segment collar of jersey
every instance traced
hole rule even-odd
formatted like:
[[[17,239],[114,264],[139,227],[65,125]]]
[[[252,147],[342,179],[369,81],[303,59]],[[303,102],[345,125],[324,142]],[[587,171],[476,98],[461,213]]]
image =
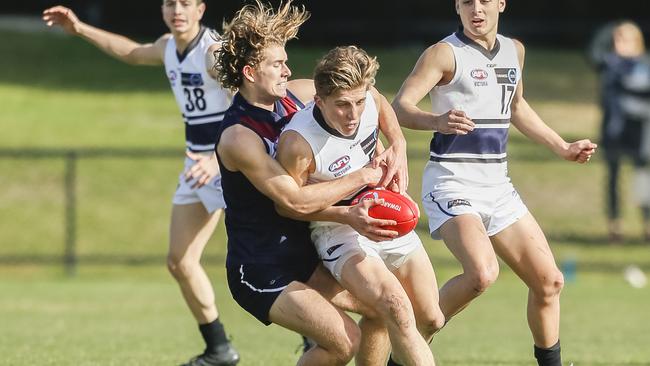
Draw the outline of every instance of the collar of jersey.
[[[351,140],[355,139],[358,133],[361,123],[357,127],[356,131],[350,136],[346,136],[342,134],[337,130],[329,126],[325,120],[320,109],[314,103],[313,110],[313,116],[315,120],[325,131],[334,136],[345,139]]]
[[[458,39],[467,45],[475,49],[483,54],[487,58],[490,60],[494,59],[498,53],[500,49],[500,43],[497,37],[495,44],[492,50],[488,50],[484,47],[464,34],[462,24],[455,34]]]
[[[178,60],[179,63],[182,63],[184,60],[189,54],[198,44],[207,29],[205,26],[201,25],[200,30],[196,37],[191,41],[181,55],[176,49],[176,53]]]

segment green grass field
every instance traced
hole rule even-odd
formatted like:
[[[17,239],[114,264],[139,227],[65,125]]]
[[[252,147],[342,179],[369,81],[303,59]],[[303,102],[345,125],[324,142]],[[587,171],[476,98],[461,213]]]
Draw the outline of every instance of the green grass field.
[[[178,288],[164,268],[170,203],[182,162],[182,155],[175,159],[80,158],[77,169],[78,220],[77,245],[81,263],[76,277],[67,277],[58,261],[64,245],[64,162],[59,158],[28,159],[0,157],[0,315],[0,365],[174,365],[200,351],[201,342],[192,317],[182,301]],[[127,66],[108,58],[80,40],[48,34],[24,34],[0,31],[9,51],[0,60],[0,150],[15,149],[27,151],[44,148],[173,148],[183,151],[183,125],[161,68]],[[511,175],[516,186],[549,237],[559,264],[573,258],[578,264],[576,281],[568,282],[563,293],[562,334],[563,357],[567,365],[650,365],[648,342],[650,290],[632,288],[623,279],[621,271],[629,263],[650,270],[650,246],[641,243],[639,218],[625,191],[625,231],[630,239],[621,246],[607,245],[603,201],[603,166],[597,157],[590,165],[580,166],[561,161],[512,130],[509,155]],[[525,321],[526,288],[504,267],[496,284],[443,330],[431,344],[440,365],[533,365],[531,340]],[[526,96],[545,121],[568,139],[597,138],[599,114],[595,101],[597,81],[578,51],[532,49],[527,51]],[[297,360],[298,336],[274,326],[264,328],[232,301],[225,285],[223,265],[225,236],[222,224],[206,250],[207,268],[217,291],[218,303],[226,326],[242,356],[242,365],[291,365]],[[421,52],[421,48],[369,49],[381,62],[378,88],[391,99]],[[411,195],[419,197],[421,170],[427,158],[429,134],[405,130],[409,144]],[[419,228],[441,283],[458,273],[458,267],[442,243],[427,238],[424,219]],[[294,77],[309,77],[311,67],[324,49],[300,48],[299,40],[288,49]],[[118,265],[110,262],[112,258],[148,258],[143,265]],[[43,263],[21,260],[32,256],[54,259]],[[625,168],[622,188],[629,186],[629,168]]]

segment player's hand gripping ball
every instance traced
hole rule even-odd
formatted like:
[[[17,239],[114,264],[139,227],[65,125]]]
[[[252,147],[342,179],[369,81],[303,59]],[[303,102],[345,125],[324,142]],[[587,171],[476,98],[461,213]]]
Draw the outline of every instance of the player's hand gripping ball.
[[[413,201],[399,193],[383,189],[370,189],[372,190],[363,191],[352,200],[351,204],[356,206],[361,200],[368,199],[384,199],[383,204],[370,207],[368,211],[369,216],[374,218],[392,220],[396,221],[397,225],[388,226],[384,226],[383,229],[398,231],[398,238],[413,230],[417,224],[418,220],[418,210]]]

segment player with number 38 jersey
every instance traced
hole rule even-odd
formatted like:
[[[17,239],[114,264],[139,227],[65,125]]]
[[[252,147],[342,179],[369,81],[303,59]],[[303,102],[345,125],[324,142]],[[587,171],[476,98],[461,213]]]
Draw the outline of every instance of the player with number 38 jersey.
[[[217,52],[221,46],[218,35],[200,24],[207,5],[201,0],[163,0],[161,8],[163,20],[170,31],[151,43],[139,43],[121,35],[109,32],[80,21],[72,10],[63,6],[55,6],[43,11],[43,19],[48,26],[58,25],[68,33],[84,39],[112,57],[129,64],[138,65],[163,65],[185,123],[186,150],[183,169],[178,178],[178,184],[172,200],[172,206],[167,264],[168,269],[178,283],[185,301],[195,318],[206,345],[204,352],[188,361],[184,366],[234,365],[239,362],[239,356],[228,340],[215,303],[215,295],[211,284],[200,262],[203,251],[218,222],[225,205],[221,185],[221,178],[214,149],[217,130],[225,112],[231,101],[231,96],[215,80],[216,74],[212,66]]]
[[[206,52],[211,46],[217,43],[218,34],[210,29],[202,27],[199,34],[182,54],[178,53],[175,40],[173,37],[168,40],[164,53],[165,70],[185,123],[186,148],[193,152],[214,151],[214,141],[219,124],[231,102],[231,96],[207,73]]]

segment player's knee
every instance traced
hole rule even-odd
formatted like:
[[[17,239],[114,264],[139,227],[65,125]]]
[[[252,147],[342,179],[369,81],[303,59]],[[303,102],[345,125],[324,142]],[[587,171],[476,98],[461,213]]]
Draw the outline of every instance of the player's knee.
[[[186,259],[180,258],[175,257],[170,255],[167,259],[167,266],[168,270],[172,275],[175,279],[181,279],[189,277],[193,269],[197,264],[192,261]]]
[[[436,308],[428,311],[420,317],[416,317],[416,321],[418,326],[418,329],[424,338],[428,339],[441,329],[445,323],[445,319],[444,315],[440,309]]]
[[[544,299],[551,299],[557,297],[560,293],[564,286],[564,279],[563,274],[559,270],[555,270],[552,274],[547,276],[541,281],[541,285],[537,292],[538,296]]]
[[[470,276],[472,284],[472,287],[477,295],[479,295],[486,291],[496,280],[498,278],[499,270],[498,265],[494,265],[485,267],[471,274]]]
[[[361,332],[357,325],[353,326],[349,326],[345,331],[345,334],[342,334],[338,337],[336,339],[332,354],[335,360],[335,365],[346,365],[351,361],[359,350],[361,337]]]

